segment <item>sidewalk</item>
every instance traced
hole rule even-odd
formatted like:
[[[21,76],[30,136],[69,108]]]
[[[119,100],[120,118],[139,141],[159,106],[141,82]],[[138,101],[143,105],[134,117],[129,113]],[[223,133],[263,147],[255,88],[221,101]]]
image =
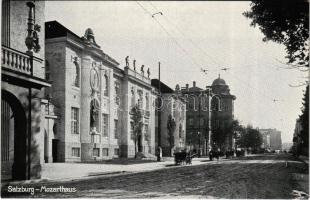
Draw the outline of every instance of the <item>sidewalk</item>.
[[[78,179],[89,178],[98,176],[117,175],[117,174],[132,173],[142,172],[155,170],[174,167],[181,167],[174,165],[174,159],[173,158],[169,159],[166,159],[162,162],[150,162],[131,164],[97,163],[45,163],[42,167],[42,174],[41,181],[64,181]],[[208,161],[208,158],[194,158],[192,161],[192,165],[199,165],[207,163],[202,161]],[[185,164],[180,166],[186,166]]]
[[[299,156],[298,158],[307,164],[309,164],[309,157],[305,156],[301,156],[303,155]]]

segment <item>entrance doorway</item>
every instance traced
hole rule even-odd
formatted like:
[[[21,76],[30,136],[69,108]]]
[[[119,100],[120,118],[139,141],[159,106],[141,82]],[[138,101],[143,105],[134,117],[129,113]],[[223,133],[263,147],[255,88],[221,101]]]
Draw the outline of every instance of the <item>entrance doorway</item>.
[[[26,118],[25,112],[21,104],[17,98],[11,93],[2,89],[1,110],[1,160],[1,179],[4,180],[14,179],[15,180],[26,180],[26,137],[27,133]]]

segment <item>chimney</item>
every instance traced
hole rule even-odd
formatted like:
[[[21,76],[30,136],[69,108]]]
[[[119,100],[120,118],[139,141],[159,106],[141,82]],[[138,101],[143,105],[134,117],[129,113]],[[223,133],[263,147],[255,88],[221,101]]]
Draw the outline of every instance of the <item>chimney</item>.
[[[193,81],[193,87],[196,87],[196,83],[197,82]]]
[[[189,86],[189,84],[186,84],[186,90],[188,90]]]

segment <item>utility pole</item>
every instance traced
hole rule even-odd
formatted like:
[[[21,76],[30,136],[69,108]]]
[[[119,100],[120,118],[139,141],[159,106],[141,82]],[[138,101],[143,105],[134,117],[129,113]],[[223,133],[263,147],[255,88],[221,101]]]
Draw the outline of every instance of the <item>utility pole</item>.
[[[208,155],[209,153],[210,152],[212,148],[211,139],[211,133],[212,135],[211,128],[211,97],[210,99],[211,93],[210,89],[209,87],[208,94],[208,148],[209,150]]]
[[[158,112],[157,110],[158,114],[158,150],[157,150],[158,152],[157,161],[161,161],[162,154],[161,141],[161,108],[162,104],[161,93],[161,81],[160,77],[161,73],[160,71],[161,65],[160,67],[160,62],[158,62],[158,68],[159,72],[158,70],[159,75],[158,90],[159,90],[158,95],[158,108],[157,106]],[[159,105],[160,102],[160,107]]]
[[[200,93],[198,96],[198,105],[199,103],[198,107],[199,111],[198,109],[198,119],[199,117],[198,122],[198,133],[199,145],[198,152],[198,156],[199,158],[201,154],[200,141],[200,136],[201,138],[200,133],[201,135],[200,130],[200,108],[201,110],[200,105]]]

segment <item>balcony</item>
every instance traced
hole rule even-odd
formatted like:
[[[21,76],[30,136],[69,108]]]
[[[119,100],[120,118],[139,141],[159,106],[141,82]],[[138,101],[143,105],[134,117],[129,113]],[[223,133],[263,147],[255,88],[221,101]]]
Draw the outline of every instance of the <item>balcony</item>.
[[[10,48],[2,46],[1,50],[2,52],[2,68],[10,69],[11,70],[16,71],[30,75],[32,75],[33,71],[33,64],[32,64],[30,56],[26,54]]]
[[[34,56],[31,56],[27,54],[11,48],[2,45],[1,50],[1,55],[2,59],[1,64],[2,74],[5,78],[2,80],[11,81],[16,84],[18,83],[24,86],[28,85],[32,87],[50,87],[50,83],[49,83],[44,80],[45,76],[43,65],[43,60]]]

